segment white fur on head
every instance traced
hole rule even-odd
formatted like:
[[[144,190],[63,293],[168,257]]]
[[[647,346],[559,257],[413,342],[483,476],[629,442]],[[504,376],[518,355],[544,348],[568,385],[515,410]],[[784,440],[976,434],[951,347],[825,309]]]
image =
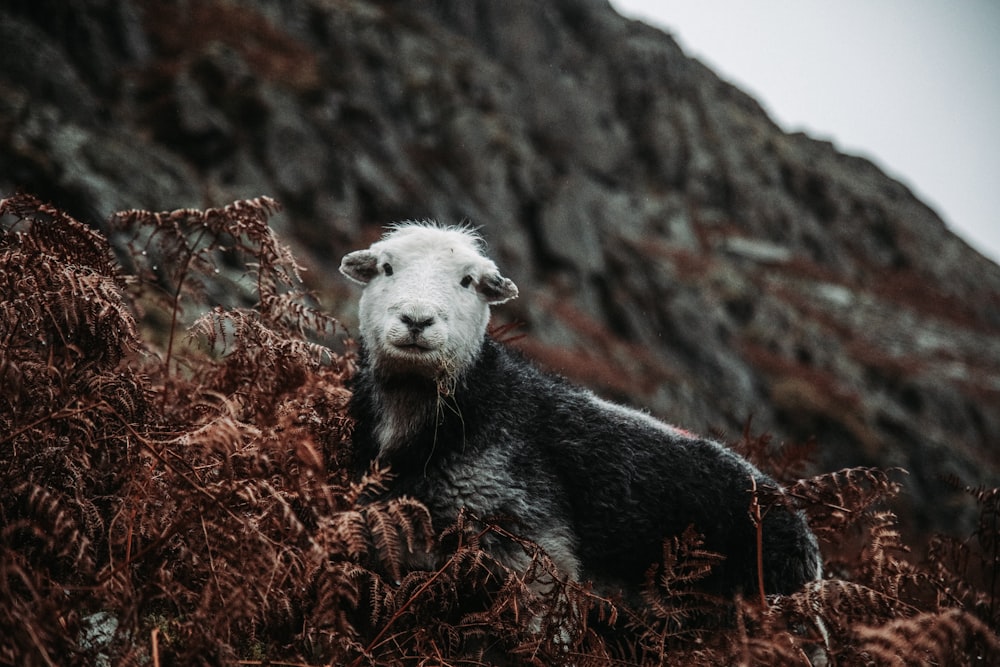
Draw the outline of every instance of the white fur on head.
[[[394,225],[386,235],[368,249],[351,252],[343,258],[340,269],[345,276],[365,286],[360,302],[360,333],[368,349],[373,369],[382,374],[393,375],[415,374],[446,382],[478,358],[489,317],[489,305],[504,303],[518,295],[514,283],[500,274],[494,262],[482,255],[483,241],[473,230],[460,227],[445,227],[432,223],[407,222]]]

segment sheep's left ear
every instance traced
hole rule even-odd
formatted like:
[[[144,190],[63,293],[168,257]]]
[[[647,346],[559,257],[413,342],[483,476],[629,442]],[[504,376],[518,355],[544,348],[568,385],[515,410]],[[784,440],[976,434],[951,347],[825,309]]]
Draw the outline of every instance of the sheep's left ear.
[[[343,257],[340,267],[341,273],[350,279],[360,284],[366,284],[377,275],[378,271],[377,264],[378,259],[376,254],[369,249],[365,249],[352,252]]]
[[[486,273],[476,284],[477,291],[482,294],[488,303],[492,305],[498,305],[517,297],[518,295],[518,289],[514,283],[509,279],[504,277],[498,272]]]

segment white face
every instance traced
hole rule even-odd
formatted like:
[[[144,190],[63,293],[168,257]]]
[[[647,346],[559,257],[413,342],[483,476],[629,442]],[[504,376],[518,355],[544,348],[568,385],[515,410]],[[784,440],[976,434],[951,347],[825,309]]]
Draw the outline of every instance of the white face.
[[[344,274],[366,286],[360,301],[360,333],[367,346],[373,366],[380,373],[389,375],[416,374],[440,380],[451,377],[474,361],[478,355],[489,319],[489,304],[505,302],[518,294],[514,284],[500,275],[494,263],[479,253],[473,237],[466,231],[425,226],[401,227],[368,249],[351,253],[344,258],[340,269]]]

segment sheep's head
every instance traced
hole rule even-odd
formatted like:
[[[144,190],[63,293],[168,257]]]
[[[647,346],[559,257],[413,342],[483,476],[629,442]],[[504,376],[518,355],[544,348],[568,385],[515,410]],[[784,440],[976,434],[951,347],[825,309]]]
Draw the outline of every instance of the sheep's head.
[[[459,227],[443,227],[427,223],[401,223],[368,249],[351,252],[343,258],[340,269],[345,276],[365,286],[360,302],[360,333],[368,349],[373,369],[384,375],[419,375],[446,382],[455,377],[478,357],[489,318],[489,306],[505,302],[517,296],[518,291],[514,283],[500,274],[494,262],[482,254],[482,239],[471,230]]]

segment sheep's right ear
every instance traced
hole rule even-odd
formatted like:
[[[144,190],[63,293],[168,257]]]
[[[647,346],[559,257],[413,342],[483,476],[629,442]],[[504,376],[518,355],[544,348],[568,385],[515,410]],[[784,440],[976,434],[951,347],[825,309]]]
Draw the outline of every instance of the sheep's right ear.
[[[369,249],[365,249],[352,252],[343,257],[340,267],[341,273],[353,281],[363,285],[366,284],[377,275],[378,271],[377,264],[378,259],[376,254]]]

